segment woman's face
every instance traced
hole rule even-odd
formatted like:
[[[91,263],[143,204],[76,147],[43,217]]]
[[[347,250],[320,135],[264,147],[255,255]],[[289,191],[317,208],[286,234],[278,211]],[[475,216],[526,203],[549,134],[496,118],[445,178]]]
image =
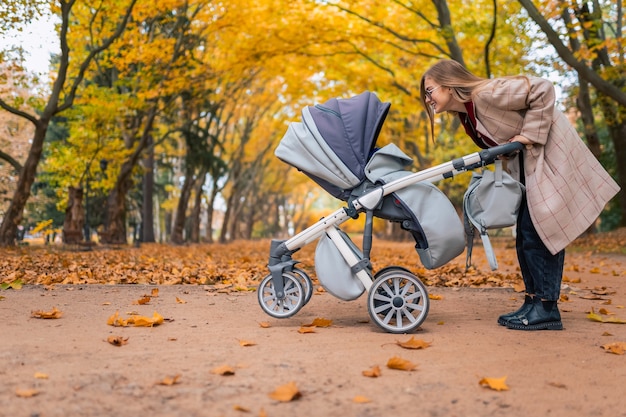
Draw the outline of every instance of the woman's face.
[[[463,105],[453,98],[450,89],[437,84],[431,77],[424,77],[425,100],[426,104],[430,105],[434,112],[435,113],[441,113],[445,111],[459,111],[459,108],[464,109]],[[462,107],[458,107],[460,103]]]

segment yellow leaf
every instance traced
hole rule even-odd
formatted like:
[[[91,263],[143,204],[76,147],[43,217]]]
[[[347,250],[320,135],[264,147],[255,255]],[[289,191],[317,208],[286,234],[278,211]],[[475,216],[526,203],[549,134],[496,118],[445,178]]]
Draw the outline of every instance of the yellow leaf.
[[[590,312],[587,316],[587,318],[593,321],[595,321],[605,323],[626,324],[626,320],[621,319],[616,317],[604,318],[600,315],[594,312],[593,307]]]
[[[25,398],[29,398],[35,396],[39,394],[39,391],[35,389],[17,389],[15,392],[18,397]]]
[[[479,381],[479,385],[485,386],[493,390],[500,391],[507,390],[509,389],[507,385],[506,384],[506,376],[499,378],[484,378]]]
[[[180,374],[179,374],[172,377],[166,377],[162,380],[158,382],[159,385],[163,385],[170,386],[179,383],[179,380],[181,376]]]
[[[227,365],[223,365],[213,369],[211,372],[214,374],[225,376],[230,376],[235,374],[235,370],[231,367]]]
[[[368,398],[364,396],[363,396],[358,395],[354,397],[353,402],[358,403],[368,403],[372,401]]]
[[[176,302],[180,304],[184,304],[187,302],[183,300],[178,297],[176,297]]]
[[[626,342],[613,342],[615,343],[606,344],[601,346],[607,352],[619,355],[624,355],[624,354],[626,350]]]
[[[39,379],[48,379],[48,375],[44,373],[37,372],[34,374],[34,378]]]
[[[270,393],[269,397],[275,400],[282,402],[288,402],[300,398],[301,394],[296,386],[295,382],[292,381],[284,385],[277,387],[274,392]]]
[[[121,336],[114,336],[112,335],[107,338],[107,341],[111,344],[115,346],[120,346],[124,345],[128,343],[128,338],[129,337],[125,338]]]
[[[268,328],[272,326],[271,325],[269,322],[261,322],[259,323],[260,327],[264,328]]]
[[[151,297],[158,297],[159,291],[159,289],[157,288],[153,288],[151,291]]]
[[[255,346],[256,344],[255,342],[251,341],[243,340],[239,340],[239,342],[240,346],[244,347],[251,346]]]
[[[443,298],[443,296],[441,295],[429,294],[428,296],[430,300],[442,300]]]
[[[236,405],[234,405],[233,408],[235,411],[250,412],[250,410],[242,406]]]
[[[145,296],[140,299],[139,299],[132,303],[135,304],[143,305],[148,304],[151,300],[150,296]]]
[[[31,313],[31,317],[37,318],[48,319],[57,319],[61,317],[63,313],[55,307],[50,311],[46,312],[41,310],[33,311]]]
[[[305,327],[303,326],[297,331],[302,334],[311,333],[315,333],[315,326]]]
[[[332,320],[321,318],[315,318],[312,323],[304,325],[302,326],[305,327],[322,327],[322,328],[326,327],[330,327],[332,324]]]
[[[422,340],[418,340],[413,337],[411,337],[408,341],[404,342],[401,342],[397,341],[396,344],[404,348],[409,349],[423,349],[429,347],[431,344],[431,342],[426,342]]]
[[[395,356],[388,360],[387,365],[388,368],[393,369],[399,370],[408,371],[414,370],[417,366],[417,365],[409,361],[399,357]]]
[[[367,370],[362,371],[362,375],[367,377],[371,377],[373,378],[381,376],[381,374],[382,374],[379,366],[377,365]]]

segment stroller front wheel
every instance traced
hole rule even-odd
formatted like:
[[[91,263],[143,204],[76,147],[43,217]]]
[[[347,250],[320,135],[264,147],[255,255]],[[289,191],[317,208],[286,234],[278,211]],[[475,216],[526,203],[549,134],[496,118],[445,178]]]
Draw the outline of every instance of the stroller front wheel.
[[[283,297],[278,297],[271,274],[266,276],[259,285],[257,293],[259,303],[262,309],[269,315],[276,318],[287,318],[293,316],[300,310],[305,303],[305,296],[303,288],[298,278],[293,274],[289,272],[283,272],[282,274],[284,293]]]
[[[378,275],[368,293],[368,310],[371,318],[378,326],[391,333],[408,333],[420,326],[427,316],[429,308],[429,298],[424,284],[413,274],[404,268],[396,267],[387,268]]]

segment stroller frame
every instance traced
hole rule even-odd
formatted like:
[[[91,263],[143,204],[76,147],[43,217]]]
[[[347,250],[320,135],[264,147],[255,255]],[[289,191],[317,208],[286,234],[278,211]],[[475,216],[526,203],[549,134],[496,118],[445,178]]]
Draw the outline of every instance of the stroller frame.
[[[433,182],[453,177],[461,173],[491,164],[500,156],[512,154],[522,149],[523,145],[517,142],[513,142],[476,152],[409,175],[379,186],[348,203],[348,206],[339,209],[287,240],[272,239],[268,267],[270,273],[261,282],[258,289],[258,301],[263,310],[269,315],[276,318],[285,318],[293,316],[309,301],[312,294],[312,282],[306,272],[294,266],[300,262],[293,259],[293,254],[308,244],[327,234],[368,294],[368,312],[373,321],[384,330],[391,333],[407,333],[419,327],[426,318],[429,307],[429,298],[424,284],[406,268],[398,266],[387,266],[373,275],[369,257],[372,245],[373,212],[385,196],[413,184],[424,181]],[[362,254],[355,250],[342,235],[338,226],[348,220],[358,218],[364,211],[366,215]]]

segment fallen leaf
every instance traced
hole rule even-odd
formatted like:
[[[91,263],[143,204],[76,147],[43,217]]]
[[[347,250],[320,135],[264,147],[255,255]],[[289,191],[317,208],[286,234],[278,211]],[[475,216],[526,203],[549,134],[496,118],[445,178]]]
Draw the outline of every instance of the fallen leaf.
[[[381,374],[382,374],[379,366],[377,365],[367,370],[362,371],[362,375],[367,377],[371,377],[373,378],[381,376]]]
[[[548,382],[548,385],[558,388],[566,389],[568,387],[565,384],[556,382]]]
[[[29,398],[35,396],[39,394],[39,391],[35,389],[16,389],[15,393],[18,397],[25,398]]]
[[[364,396],[358,395],[353,398],[353,402],[358,403],[367,403],[371,402],[371,400]]]
[[[593,308],[592,308],[590,313],[588,313],[587,318],[593,321],[595,321],[604,323],[625,324],[626,324],[626,320],[625,320],[615,317],[604,318],[600,315],[594,312]]]
[[[149,303],[151,301],[151,297],[149,296],[143,296],[143,297],[139,299],[132,303],[135,304],[144,305]]]
[[[443,298],[443,296],[441,295],[429,294],[428,296],[430,300],[442,300]]]
[[[34,374],[34,378],[39,379],[48,379],[48,375],[44,373],[37,372]]]
[[[50,311],[46,312],[41,310],[33,311],[31,313],[31,317],[45,319],[57,319],[61,317],[63,313],[55,307]]]
[[[123,336],[114,336],[112,335],[107,338],[107,341],[111,344],[115,346],[120,346],[124,345],[128,343],[128,337],[124,338]]]
[[[606,344],[601,346],[607,352],[619,355],[624,355],[624,354],[626,350],[626,342],[613,342],[615,343]]]
[[[186,304],[186,301],[183,300],[178,297],[176,297],[176,302],[180,304]]]
[[[117,327],[124,327],[132,325],[136,327],[151,327],[162,324],[164,320],[162,316],[155,311],[152,318],[147,317],[143,316],[132,316],[127,319],[120,318],[118,310],[113,315],[108,318],[107,323],[109,325]]]
[[[236,411],[246,412],[246,413],[251,411],[249,409],[239,405],[234,405],[233,408]]]
[[[224,376],[230,376],[235,374],[235,370],[231,367],[227,365],[222,365],[212,370],[211,373]]]
[[[271,325],[269,322],[261,322],[259,323],[260,327],[264,328],[268,328],[272,326]]]
[[[316,318],[311,322],[313,323],[302,325],[304,327],[323,327],[321,328],[330,327],[332,324],[332,320],[321,318]]]
[[[393,369],[407,371],[411,371],[415,369],[417,365],[409,361],[399,357],[395,356],[388,360],[387,365],[388,368]]]
[[[483,378],[479,381],[479,385],[487,387],[493,390],[500,391],[507,390],[509,389],[507,385],[506,384],[506,376],[499,378]]]
[[[0,289],[4,290],[9,289],[20,290],[24,284],[23,280],[18,278],[11,282],[4,282],[0,284]]]
[[[251,341],[243,340],[239,340],[239,342],[240,346],[245,347],[251,346],[255,346],[256,344],[255,342]]]
[[[166,377],[162,380],[158,382],[159,385],[163,385],[170,386],[179,383],[179,380],[181,376],[180,374],[179,374],[172,377]]]
[[[315,333],[315,326],[305,327],[303,326],[297,331],[302,334],[311,333]]]
[[[284,385],[277,387],[274,392],[270,393],[269,397],[275,400],[282,402],[288,402],[300,398],[301,394],[296,386],[295,382],[292,381]]]
[[[396,341],[396,344],[401,347],[408,349],[423,349],[429,347],[431,344],[431,342],[426,342],[422,340],[414,339],[416,338],[412,337],[407,341],[403,342]]]
[[[151,297],[158,297],[159,293],[159,289],[157,288],[153,288],[151,291]]]

